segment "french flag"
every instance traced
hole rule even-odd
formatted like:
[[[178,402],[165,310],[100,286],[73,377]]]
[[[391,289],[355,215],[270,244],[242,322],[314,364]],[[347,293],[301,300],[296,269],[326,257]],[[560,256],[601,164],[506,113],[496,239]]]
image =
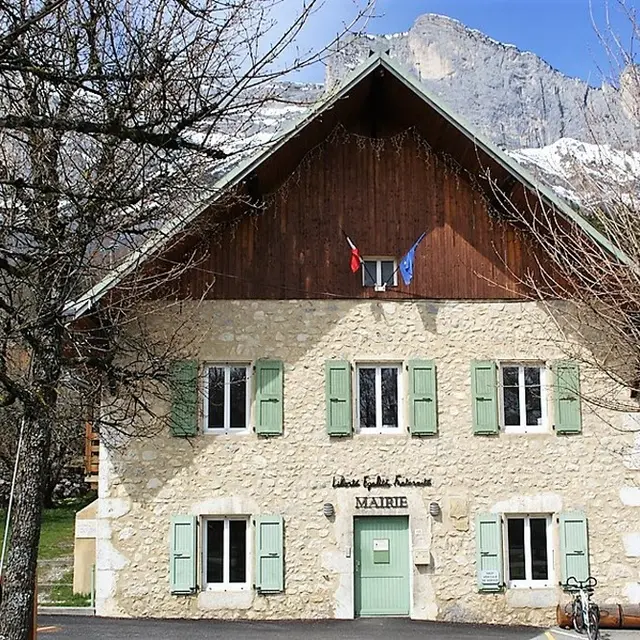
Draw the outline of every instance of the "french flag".
[[[362,262],[362,258],[358,249],[346,233],[345,232],[345,237],[351,249],[350,266],[352,272],[355,273],[358,271]]]

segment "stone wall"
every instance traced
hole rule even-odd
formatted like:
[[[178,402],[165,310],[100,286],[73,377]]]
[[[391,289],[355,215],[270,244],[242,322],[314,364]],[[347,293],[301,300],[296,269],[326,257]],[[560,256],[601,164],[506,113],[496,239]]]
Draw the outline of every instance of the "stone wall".
[[[409,514],[412,545],[428,558],[414,568],[412,579],[412,617],[419,618],[489,622],[551,623],[562,592],[555,588],[480,595],[476,589],[474,517],[478,512],[551,513],[580,508],[589,517],[591,569],[600,582],[597,595],[599,602],[636,602],[640,597],[640,496],[638,471],[623,463],[634,437],[618,432],[622,417],[583,403],[583,434],[569,438],[554,434],[473,436],[471,413],[470,362],[474,359],[553,361],[567,356],[559,346],[557,326],[538,303],[461,303],[346,301],[209,301],[152,317],[154,329],[168,334],[180,323],[188,349],[182,354],[205,362],[226,361],[251,362],[262,357],[284,360],[284,436],[276,437],[201,435],[189,441],[165,435],[133,444],[118,453],[101,450],[97,545],[97,609],[99,615],[240,618],[353,617],[353,561],[351,554],[355,498],[363,489],[332,489],[332,476],[362,477],[367,474],[432,478],[433,487],[403,489],[409,509],[384,510],[384,515]],[[169,589],[169,523],[172,514],[229,515],[282,514],[285,519],[285,593],[265,596],[251,591],[172,596]],[[438,367],[439,435],[428,439],[413,438],[404,430],[398,435],[357,435],[343,439],[329,439],[325,425],[324,360],[405,362],[417,358],[435,359]],[[584,395],[596,394],[601,381],[597,373],[582,367],[581,382]],[[324,502],[334,503],[337,515],[331,520],[321,514]],[[434,518],[427,513],[432,500],[442,505],[442,515]],[[369,495],[390,495],[387,489],[372,489]],[[556,539],[555,569],[560,570]],[[159,402],[158,412],[169,408]]]

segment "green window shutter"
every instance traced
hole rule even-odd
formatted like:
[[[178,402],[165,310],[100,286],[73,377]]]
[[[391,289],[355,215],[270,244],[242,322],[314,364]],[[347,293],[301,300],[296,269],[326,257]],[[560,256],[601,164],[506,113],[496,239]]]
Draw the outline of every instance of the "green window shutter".
[[[172,402],[170,420],[171,435],[178,437],[196,436],[198,429],[198,362],[194,360],[173,362],[171,370],[170,383],[172,395]]]
[[[279,361],[271,361],[263,360],[257,362],[255,367],[256,381],[256,433],[260,435],[279,435],[283,433],[283,363]]]
[[[196,592],[197,586],[197,521],[195,516],[180,515],[171,517],[170,568],[170,589],[172,594],[192,594]]]
[[[262,593],[274,593],[284,591],[284,569],[283,540],[284,536],[282,516],[260,516],[255,520],[256,532],[255,552],[256,556],[256,578],[255,583],[256,589]]]
[[[410,427],[410,434],[420,436],[437,434],[437,423],[438,419],[436,381],[436,367],[434,361],[412,361],[408,363],[409,379]]]
[[[587,520],[584,512],[562,512],[559,517],[561,562],[561,584],[565,584],[569,577],[574,577],[578,580],[585,580],[590,576],[589,565],[588,534]]]
[[[330,436],[349,436],[352,432],[351,378],[350,362],[331,360],[325,362],[326,421],[327,425],[327,431]]]
[[[504,584],[503,552],[502,537],[502,522],[500,514],[479,514],[476,518],[476,550],[478,590],[484,592],[500,591]]]
[[[564,434],[580,433],[582,431],[581,408],[579,377],[579,367],[576,363],[565,361],[555,363],[554,368],[555,386],[554,384],[555,427],[557,433]]]
[[[487,435],[499,433],[497,390],[497,370],[496,363],[492,361],[473,361],[471,367],[472,396],[473,400],[472,410],[474,433],[478,435]]]

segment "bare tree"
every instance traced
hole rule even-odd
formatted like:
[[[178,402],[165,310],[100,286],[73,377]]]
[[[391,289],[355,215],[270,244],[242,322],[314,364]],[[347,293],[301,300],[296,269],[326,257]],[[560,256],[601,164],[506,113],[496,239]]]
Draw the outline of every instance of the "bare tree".
[[[589,403],[618,411],[638,412],[640,408],[635,400],[640,390],[640,246],[640,232],[638,211],[634,205],[608,197],[608,204],[582,205],[579,211],[601,235],[602,245],[589,235],[578,222],[566,218],[565,214],[546,201],[533,199],[525,210],[517,209],[502,192],[501,197],[511,215],[511,220],[525,229],[540,249],[537,273],[523,281],[532,297],[545,304],[559,331],[558,346],[571,359],[603,373],[602,380],[608,380],[595,395],[583,396]]]
[[[48,470],[43,498],[43,507],[48,508],[55,506],[56,496],[60,496],[65,480],[73,479],[76,489],[88,488],[84,484],[81,472],[84,450],[83,445],[86,432],[86,411],[91,408],[87,404],[88,398],[82,395],[77,396],[66,396],[57,414],[57,422],[52,426],[51,445],[48,458]],[[9,494],[15,462],[21,423],[20,406],[16,404],[0,409],[0,495],[0,505],[6,508],[9,498]]]
[[[11,536],[0,605],[0,640],[24,640],[29,633],[43,498],[46,488],[54,427],[60,420],[62,399],[78,391],[76,380],[95,390],[103,386],[129,398],[118,406],[132,412],[147,410],[142,389],[165,381],[173,338],[151,345],[140,332],[145,323],[130,310],[154,287],[161,286],[189,265],[178,265],[159,276],[132,276],[88,318],[70,324],[67,310],[78,295],[106,275],[119,259],[195,206],[204,206],[219,195],[214,185],[216,171],[233,163],[230,147],[222,141],[239,138],[255,124],[256,113],[268,101],[286,99],[282,77],[315,62],[331,51],[335,41],[321,51],[299,52],[295,46],[300,33],[325,0],[305,0],[287,23],[274,24],[273,11],[281,0],[0,0],[0,405],[15,407],[20,417],[20,452]],[[353,20],[344,30],[356,29],[370,12],[372,1],[354,2]]]
[[[539,274],[525,281],[533,297],[547,304],[561,331],[561,347],[569,357],[599,371],[609,383],[603,386],[596,396],[584,397],[590,404],[630,413],[640,411],[637,399],[640,395],[640,159],[637,151],[614,148],[619,141],[612,137],[610,145],[594,141],[572,142],[572,150],[545,158],[546,178],[552,180],[557,191],[567,202],[565,211],[555,206],[543,195],[515,204],[508,195],[494,187],[497,197],[504,204],[506,215],[530,234],[540,249]],[[612,0],[604,5],[604,13],[598,16],[592,6],[593,26],[610,61],[610,70],[604,79],[610,84],[610,99],[622,104],[628,127],[640,128],[640,71],[635,58],[635,43],[640,32],[635,12],[626,0]],[[622,37],[614,27],[613,13],[625,21],[627,34]],[[639,430],[632,421],[625,430]],[[575,209],[576,217],[566,213],[569,207]],[[581,219],[592,227],[586,231]],[[588,122],[595,115],[586,113]]]

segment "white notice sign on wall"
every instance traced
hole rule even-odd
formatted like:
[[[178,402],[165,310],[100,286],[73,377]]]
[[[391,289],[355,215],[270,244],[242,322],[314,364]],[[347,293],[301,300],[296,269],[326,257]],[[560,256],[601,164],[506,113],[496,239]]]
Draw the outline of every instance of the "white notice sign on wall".
[[[374,539],[373,542],[373,551],[389,551],[389,539]]]
[[[81,520],[77,519],[75,525],[75,538],[95,538],[97,533],[97,521],[94,519]]]
[[[500,581],[500,576],[498,570],[482,570],[480,573],[480,580],[483,585],[498,585]]]

